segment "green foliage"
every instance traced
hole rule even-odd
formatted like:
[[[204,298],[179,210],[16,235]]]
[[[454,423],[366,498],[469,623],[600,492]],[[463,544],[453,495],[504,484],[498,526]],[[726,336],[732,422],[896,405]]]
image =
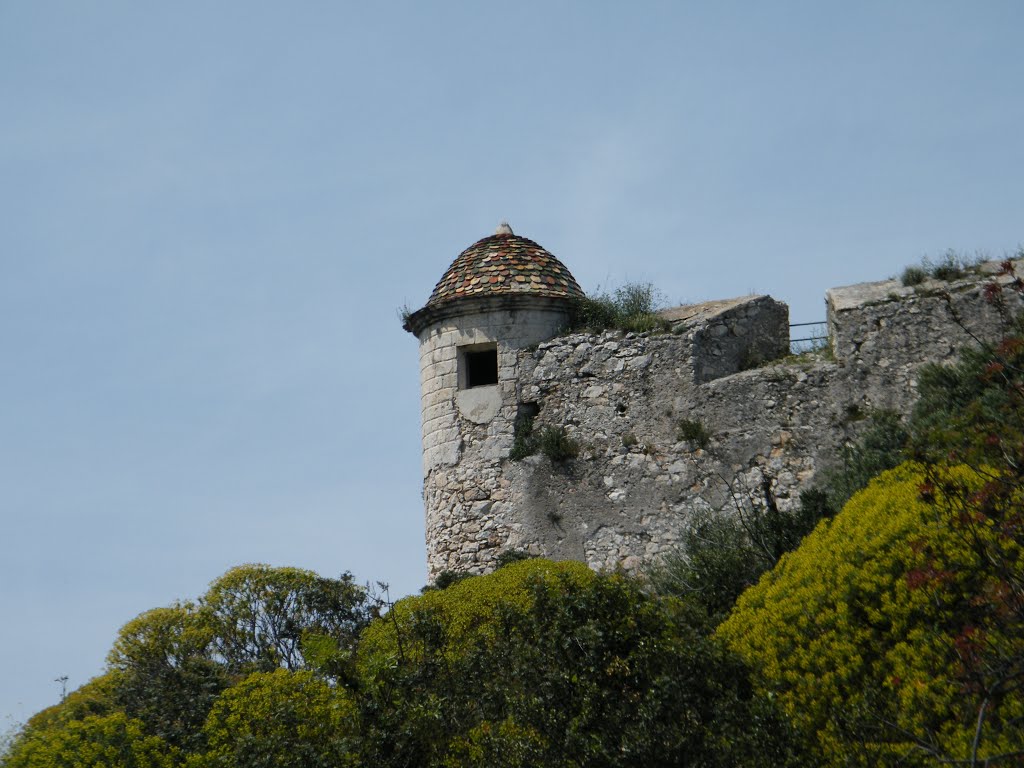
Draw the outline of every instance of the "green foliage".
[[[680,603],[646,594],[637,582],[620,575],[596,575],[581,564],[531,560],[514,563],[488,576],[469,578],[447,589],[404,600],[366,630],[360,656],[367,696],[363,701],[364,759],[372,765],[487,766],[786,765],[791,756],[785,728],[767,702],[752,696],[744,668],[705,633],[699,616]]]
[[[796,551],[784,557],[772,572],[741,596],[731,617],[720,628],[720,635],[759,672],[764,689],[776,697],[797,724],[814,735],[827,765],[894,765],[901,754],[968,759],[978,716],[978,697],[964,694],[963,657],[980,636],[991,642],[1014,635],[1003,628],[995,635],[991,612],[978,608],[977,599],[986,593],[978,556],[920,494],[926,479],[922,466],[909,464],[885,473],[852,499],[832,522],[818,527]],[[981,755],[992,755],[1024,747],[1014,719],[1024,715],[1024,702],[1018,689],[988,703],[990,717]],[[976,490],[983,482],[977,474],[964,468],[948,471],[952,477]],[[1018,637],[1024,625],[1014,627]]]
[[[909,287],[918,285],[924,282],[929,277],[927,272],[922,266],[908,266],[903,271],[900,278],[903,286]]]
[[[515,462],[535,453],[537,449],[537,440],[533,433],[534,422],[535,416],[527,413],[517,414],[514,424],[513,444],[508,457]]]
[[[563,574],[569,579],[588,580],[595,576],[586,565],[573,561],[554,562],[540,559],[529,559],[510,564],[485,577],[471,577],[462,579],[443,590],[432,591],[398,601],[387,614],[373,621],[363,632],[358,655],[364,679],[380,660],[397,656],[402,658],[429,650],[402,647],[401,639],[426,617],[439,618],[452,638],[452,652],[458,649],[459,641],[469,641],[475,632],[491,632],[494,625],[487,621],[498,605],[526,607],[531,600],[528,585],[536,581],[556,579]]]
[[[449,741],[462,732],[459,724],[466,708],[477,709],[481,673],[462,669],[473,646],[496,642],[504,629],[496,619],[498,611],[526,611],[533,598],[529,587],[533,582],[591,580],[595,575],[582,563],[527,560],[510,564],[487,576],[466,578],[445,588],[400,600],[364,631],[358,653],[364,725],[363,752],[368,765],[438,765],[448,749]]]
[[[985,259],[981,256],[970,257],[949,248],[937,261],[927,257],[922,258],[920,265],[906,266],[901,275],[901,283],[905,286],[915,286],[920,284],[930,277],[941,281],[950,282],[961,279],[974,272],[978,272],[978,267]]]
[[[956,365],[942,368],[934,366],[922,371],[919,386],[922,396],[914,412],[913,446],[916,454],[928,463],[924,497],[949,530],[980,566],[974,570],[970,605],[963,611],[957,641],[960,667],[959,682],[977,711],[978,736],[987,741],[997,740],[1007,711],[1006,699],[1020,703],[1024,681],[1024,339],[1019,334],[1020,318],[1007,313],[1004,318],[1018,331],[997,344],[977,346],[964,354]],[[1001,272],[1011,279],[1003,286],[993,282],[985,288],[985,297],[1001,311],[1006,312],[1004,292],[1024,293],[1024,282],[1015,276],[1013,263],[1004,262]],[[948,467],[956,462],[971,466],[981,482],[967,483]],[[943,586],[933,577],[922,582],[922,588],[939,593]],[[1016,742],[1005,748],[1021,748]]]
[[[562,462],[577,457],[579,453],[579,444],[567,435],[564,428],[550,426],[543,429],[537,436],[537,447],[540,452],[554,462]]]
[[[512,548],[503,550],[496,559],[496,567],[499,569],[517,562],[532,559],[533,556],[524,550]]]
[[[312,666],[323,680],[346,682],[351,676],[352,653],[359,634],[378,605],[347,573],[339,579],[327,579],[301,569],[246,565],[233,569],[214,582],[198,603],[180,603],[146,612],[123,626],[108,657],[108,673],[69,695],[64,703],[35,715],[15,741],[19,745],[38,742],[37,736],[58,743],[117,726],[122,739],[131,739],[139,728],[145,735],[138,748],[146,750],[149,737],[157,738],[169,754],[204,755],[207,746],[205,724],[213,706],[245,676],[254,671],[303,670]],[[116,715],[125,718],[123,722],[102,720]],[[82,731],[87,719],[92,730]]]
[[[202,610],[213,632],[213,648],[216,656],[233,672],[270,671],[279,667],[294,671],[305,667],[302,651],[302,639],[305,633],[333,637],[340,645],[353,646],[363,625],[368,622],[373,604],[364,588],[354,583],[350,574],[344,574],[338,579],[323,578],[313,572],[295,568],[276,568],[259,564],[235,567],[212,583],[202,600]]]
[[[734,517],[718,514],[708,514],[692,521],[684,533],[683,547],[665,556],[663,560],[649,569],[648,576],[655,591],[660,594],[688,599],[704,607],[712,623],[717,623],[728,613],[738,596],[756,581],[767,568],[750,545],[748,537],[739,522]]]
[[[932,462],[947,460],[999,466],[1018,463],[1012,457],[1020,454],[1024,438],[1024,338],[1013,336],[1005,339],[997,345],[970,349],[964,352],[957,364],[950,366],[929,365],[922,368],[919,379],[920,398],[914,409],[914,449],[919,457]]]
[[[862,431],[858,439],[847,444],[842,451],[839,465],[824,474],[823,487],[827,488],[831,506],[835,509],[840,509],[853,494],[867,486],[870,481],[882,472],[897,466],[908,458],[907,444],[911,433],[898,414],[892,411],[876,410],[868,414],[866,427]],[[860,412],[856,411],[847,415],[860,417]]]
[[[770,493],[770,484],[765,485],[765,503],[737,509],[731,514],[711,513],[696,517],[684,532],[683,546],[649,569],[648,577],[657,593],[687,599],[702,607],[712,624],[717,624],[729,613],[740,594],[774,566],[782,555],[791,550],[822,520],[832,516],[834,512],[826,494],[817,490],[804,491],[797,506],[789,510],[779,509]]]
[[[113,676],[112,698],[123,711],[144,723],[148,731],[187,751],[202,749],[205,743],[201,727],[214,700],[232,681],[227,669],[212,658],[214,631],[209,615],[190,603],[179,603],[169,607],[153,609],[128,622],[121,630],[108,657],[108,666]]]
[[[661,304],[661,297],[652,285],[631,283],[617,289],[613,293],[601,292],[593,297],[585,297],[575,300],[571,310],[570,330],[587,330],[594,333],[612,329],[636,333],[667,330],[669,324],[657,314]]]
[[[444,570],[436,578],[432,586],[437,589],[445,589],[469,576],[468,573],[449,570]]]
[[[932,262],[925,258],[924,263],[933,278],[945,281],[953,281],[963,277],[977,266],[977,260],[971,260],[949,248],[937,262]]]
[[[474,765],[489,768],[531,768],[544,765],[548,746],[539,733],[530,728],[519,725],[510,717],[495,723],[486,720],[468,730],[467,734],[454,737],[442,764],[446,768],[469,768]]]
[[[534,415],[520,414],[514,424],[513,444],[509,454],[510,459],[516,461],[539,452],[546,456],[554,462],[563,462],[579,455],[579,444],[567,435],[563,427],[547,426],[538,432],[534,432]]]
[[[344,690],[330,686],[307,671],[291,672],[283,668],[267,673],[254,673],[223,693],[211,710],[204,729],[208,737],[209,751],[189,762],[189,768],[275,768],[286,765],[298,768],[332,768],[359,765],[353,750],[358,725],[354,705]]]
[[[2,768],[177,768],[180,764],[180,757],[176,750],[157,737],[145,735],[142,723],[120,712],[104,715],[88,715],[80,719],[72,719],[60,723],[52,722],[46,727],[29,727],[17,737],[10,751],[0,758]]]
[[[886,473],[853,498],[831,526],[821,528],[756,587],[744,594],[722,633],[762,672],[764,684],[815,737],[833,764],[957,763],[975,765],[1012,762],[1024,749],[1024,556],[1024,339],[1011,335],[997,344],[980,344],[964,351],[956,365],[924,367],[919,378],[919,399],[906,430],[893,415],[872,425],[853,455],[852,490],[880,466],[912,453],[923,462]],[[1003,294],[1024,289],[1008,261],[1002,266],[1010,281],[986,285],[984,297],[1004,313],[1008,327],[1018,327]]]
[[[3,767],[120,766],[215,768],[278,766],[497,766],[644,765],[759,766],[793,765],[795,745],[771,704],[753,695],[743,666],[710,637],[702,615],[684,603],[651,595],[624,575],[597,575],[581,563],[522,559],[515,553],[493,575],[472,578],[398,602],[361,632],[355,666],[348,665],[353,648],[344,638],[352,619],[348,600],[316,614],[295,594],[306,588],[333,590],[302,571],[245,566],[216,581],[202,600],[147,612],[125,626],[109,656],[110,672],[32,719],[0,760]],[[274,629],[278,617],[291,616],[304,627],[294,662],[309,668],[290,670],[284,663],[292,636]],[[226,638],[237,637],[241,617],[250,619],[242,653],[227,652]],[[272,669],[249,671],[265,658],[277,662]]]
[[[411,317],[414,312],[407,303],[403,303],[396,311],[399,319],[403,327],[407,325]]]
[[[703,423],[698,420],[684,419],[677,421],[677,438],[681,441],[689,441],[694,445],[702,449],[707,448],[710,442],[711,435]]]
[[[63,702],[40,711],[31,717],[26,725],[27,730],[57,727],[73,720],[81,720],[90,716],[104,716],[117,710],[115,695],[117,678],[116,674],[108,673],[92,679],[76,690],[68,694]]]
[[[319,673],[336,680],[348,677],[352,647],[375,606],[365,589],[353,583],[349,574],[331,580],[305,570],[248,564],[234,568],[213,583],[197,604],[183,603],[146,612],[123,627],[107,659],[111,675],[111,698],[118,708],[143,723],[147,731],[190,754],[202,751],[207,746],[202,726],[218,696],[241,677],[255,670],[271,671],[279,667],[296,670],[308,667],[306,652]]]

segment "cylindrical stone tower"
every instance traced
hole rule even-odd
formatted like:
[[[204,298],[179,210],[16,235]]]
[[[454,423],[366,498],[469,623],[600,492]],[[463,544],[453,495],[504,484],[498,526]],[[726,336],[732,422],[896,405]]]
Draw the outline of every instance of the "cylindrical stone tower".
[[[506,484],[500,469],[512,445],[515,420],[523,405],[518,398],[518,350],[552,338],[566,326],[572,302],[584,295],[572,275],[560,261],[532,240],[515,235],[504,222],[493,235],[476,242],[458,256],[439,281],[425,306],[408,317],[403,327],[419,338],[424,486],[428,572],[431,581],[445,570],[475,573],[486,572],[509,539]]]

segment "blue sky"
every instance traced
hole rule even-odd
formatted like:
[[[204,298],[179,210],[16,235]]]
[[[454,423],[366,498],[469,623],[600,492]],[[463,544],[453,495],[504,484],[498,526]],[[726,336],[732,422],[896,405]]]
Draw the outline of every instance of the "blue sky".
[[[120,625],[145,609],[196,596],[235,563],[266,562],[390,582],[394,594],[414,593],[424,582],[416,340],[399,329],[398,306],[420,307],[452,258],[504,219],[562,259],[586,290],[650,280],[672,304],[764,292],[790,303],[792,322],[821,319],[826,288],[896,275],[904,266],[949,248],[1001,256],[1023,241],[1024,106],[1023,5],[1018,2],[547,2],[487,3],[51,2],[0,2],[0,657],[0,729],[59,699],[61,674],[75,688],[97,673]]]

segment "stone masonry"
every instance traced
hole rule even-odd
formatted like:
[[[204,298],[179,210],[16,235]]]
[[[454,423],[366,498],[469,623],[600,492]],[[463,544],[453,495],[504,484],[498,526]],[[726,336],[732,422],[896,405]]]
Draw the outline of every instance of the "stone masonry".
[[[830,350],[816,356],[788,357],[788,308],[768,297],[753,296],[666,311],[672,332],[644,334],[571,334],[553,338],[568,317],[563,306],[495,306],[442,321],[420,333],[423,404],[424,491],[429,578],[448,570],[481,574],[492,569],[500,552],[513,548],[552,558],[581,560],[596,568],[635,569],[675,548],[695,515],[730,512],[745,505],[762,503],[769,489],[780,508],[790,507],[864,425],[864,415],[882,407],[906,414],[914,402],[917,372],[925,362],[948,362],[975,337],[994,338],[1001,330],[1001,318],[983,299],[984,286],[995,278],[996,265],[988,264],[973,276],[950,284],[931,280],[910,289],[893,280],[829,290],[826,294]],[[561,427],[582,447],[577,458],[555,463],[542,455],[510,460],[517,414],[536,414],[534,428]],[[458,350],[488,343],[498,346],[498,383],[492,386],[460,390]],[[705,446],[681,436],[680,422],[700,424],[710,437]]]

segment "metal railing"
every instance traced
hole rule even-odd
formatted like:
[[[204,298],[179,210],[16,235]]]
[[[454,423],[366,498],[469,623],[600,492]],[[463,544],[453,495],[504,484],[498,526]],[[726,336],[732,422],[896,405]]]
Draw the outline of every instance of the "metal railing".
[[[814,322],[796,323],[788,325],[791,330],[790,347],[791,354],[798,354],[822,349],[827,346],[829,337],[826,321],[816,321]],[[810,328],[811,330],[801,333],[806,334],[799,338],[792,338],[792,332],[793,328]]]

